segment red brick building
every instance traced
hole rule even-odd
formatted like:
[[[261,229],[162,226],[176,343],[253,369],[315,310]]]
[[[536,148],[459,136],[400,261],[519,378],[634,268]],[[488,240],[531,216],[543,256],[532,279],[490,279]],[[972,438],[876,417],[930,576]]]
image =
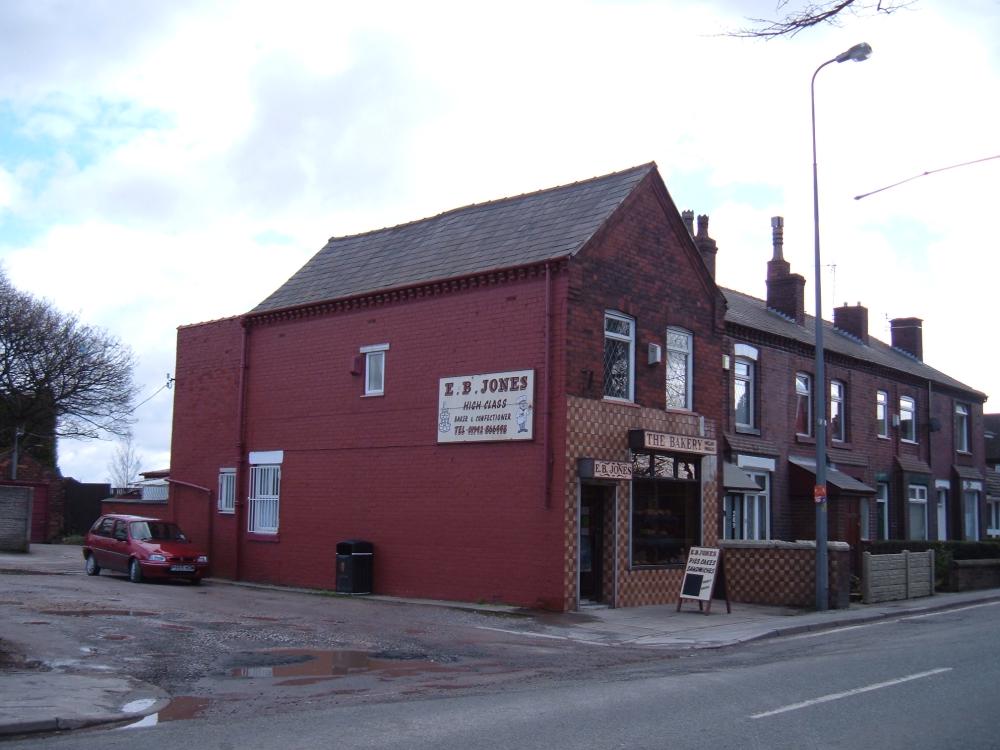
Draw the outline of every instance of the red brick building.
[[[350,237],[336,237],[266,300],[245,315],[179,329],[169,511],[198,540],[209,544],[216,576],[333,589],[336,542],[358,538],[373,543],[375,592],[443,599],[504,602],[562,610],[590,601],[626,606],[677,601],[688,549],[725,540],[790,540],[813,538],[813,318],[804,314],[804,282],[782,258],[780,222],[776,222],[766,301],[716,286],[716,251],[705,217],[680,216],[653,164],[591,180],[450,211],[428,219]],[[895,320],[892,346],[868,336],[866,309],[844,306],[828,329],[830,539],[849,542],[855,553],[864,537],[977,538],[985,528],[982,404],[986,396],[923,364],[919,319]],[[784,603],[811,602],[812,555],[798,548],[774,567]],[[837,600],[846,605],[847,553],[839,551]],[[758,569],[753,548],[740,551]]]
[[[728,387],[723,361],[725,301],[652,164],[580,183],[450,211],[432,218],[351,237],[335,238],[262,304],[243,316],[179,329],[171,473],[171,511],[191,534],[211,544],[214,575],[333,589],[336,541],[360,538],[374,543],[374,589],[380,593],[448,599],[498,601],[564,610],[587,598],[620,606],[676,600],[688,548],[716,541],[720,527],[717,429]]]
[[[923,363],[922,320],[902,317],[891,321],[891,341],[888,345],[869,335],[867,309],[860,305],[838,307],[824,331],[828,431],[829,538],[848,542],[856,553],[865,539],[985,539],[988,526],[983,416],[984,394]],[[814,317],[804,314],[804,277],[792,273],[783,257],[781,217],[772,220],[772,258],[767,264],[767,300],[760,300],[732,290],[724,290],[728,305],[726,324],[729,374],[728,405],[722,427],[727,458],[751,474],[759,484],[759,491],[728,494],[724,500],[723,537],[733,539],[814,539],[815,515],[812,494],[815,481],[814,380]]]

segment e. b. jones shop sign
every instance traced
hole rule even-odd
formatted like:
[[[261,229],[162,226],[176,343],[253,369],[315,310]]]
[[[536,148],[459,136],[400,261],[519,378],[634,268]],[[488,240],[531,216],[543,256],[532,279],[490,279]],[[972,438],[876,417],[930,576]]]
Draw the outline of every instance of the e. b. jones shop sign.
[[[439,401],[437,439],[439,443],[490,441],[531,440],[533,436],[534,388],[534,370],[515,371],[446,377],[439,380]]]

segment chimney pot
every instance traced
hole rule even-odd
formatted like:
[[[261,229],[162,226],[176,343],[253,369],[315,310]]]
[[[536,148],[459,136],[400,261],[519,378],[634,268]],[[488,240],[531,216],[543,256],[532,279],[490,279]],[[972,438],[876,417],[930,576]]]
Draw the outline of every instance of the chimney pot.
[[[690,236],[694,236],[694,211],[689,209],[683,211],[681,215],[684,225],[685,225]]]
[[[708,225],[709,217],[706,215],[701,215],[697,217],[697,223],[698,227],[697,234],[693,236],[694,243],[713,279],[715,278],[716,266],[715,260],[717,251],[717,244],[708,234]],[[689,233],[691,229],[687,216],[685,217],[685,223],[688,225]],[[693,212],[686,212],[684,213],[693,216]]]

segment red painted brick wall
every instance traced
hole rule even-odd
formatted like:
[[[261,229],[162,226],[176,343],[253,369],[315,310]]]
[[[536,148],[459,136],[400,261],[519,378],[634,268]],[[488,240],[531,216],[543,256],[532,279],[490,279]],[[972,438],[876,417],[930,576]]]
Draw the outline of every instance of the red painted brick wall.
[[[336,541],[354,538],[368,539],[375,544],[375,592],[446,599],[493,600],[537,606],[562,607],[562,515],[546,506],[543,447],[545,275],[296,319],[259,322],[249,330],[245,451],[283,450],[280,529],[276,539],[247,538],[240,548],[240,578],[334,589]],[[172,477],[214,488],[219,467],[235,465],[239,330],[235,320],[182,329],[179,335]],[[519,369],[535,369],[534,441],[524,442],[437,445],[436,441],[438,382],[441,377]],[[384,397],[363,397],[363,378],[350,372],[361,346],[388,343]],[[208,499],[201,492],[171,486],[185,526],[200,530],[197,507]],[[232,562],[218,542],[213,549],[215,574],[235,574]],[[223,518],[214,514],[217,540],[246,516]],[[246,497],[246,477],[241,475],[239,498]],[[560,378],[562,368],[557,354],[551,362]],[[553,280],[554,300],[563,283]],[[560,326],[556,304],[554,331]]]
[[[209,547],[212,575],[236,578],[236,521],[233,515],[219,514],[216,509],[219,468],[237,468],[239,458],[238,437],[239,370],[242,344],[242,332],[239,319],[232,318],[179,329],[175,375],[170,479],[209,488],[212,494],[177,484],[170,484],[169,517],[177,521],[193,540]]]

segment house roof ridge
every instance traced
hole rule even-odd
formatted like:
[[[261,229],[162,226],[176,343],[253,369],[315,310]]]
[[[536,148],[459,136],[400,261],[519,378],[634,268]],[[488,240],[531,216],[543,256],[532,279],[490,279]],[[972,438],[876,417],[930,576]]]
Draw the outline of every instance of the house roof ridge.
[[[586,184],[619,176],[632,172],[655,169],[656,165],[655,160],[642,164],[608,173],[550,187],[508,196],[501,197],[481,202],[475,202],[462,206],[445,210],[435,214],[383,227],[352,234],[329,236],[328,242],[342,241],[367,237],[381,233],[410,227],[473,209],[493,206],[582,186]]]

